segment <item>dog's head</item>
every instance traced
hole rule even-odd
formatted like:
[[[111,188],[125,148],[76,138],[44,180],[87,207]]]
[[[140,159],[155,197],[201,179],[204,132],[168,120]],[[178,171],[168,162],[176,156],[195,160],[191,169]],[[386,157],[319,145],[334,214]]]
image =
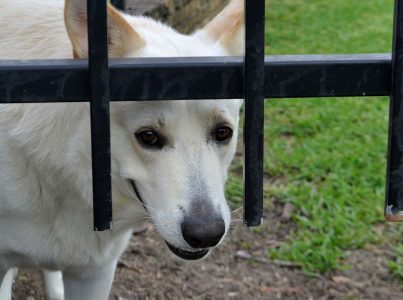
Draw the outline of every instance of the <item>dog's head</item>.
[[[146,212],[172,251],[183,259],[198,259],[204,256],[221,241],[230,226],[230,212],[225,200],[224,189],[228,168],[235,152],[238,128],[240,100],[214,100],[194,101],[181,101],[136,102],[114,103],[111,107],[111,114],[114,211],[115,223],[122,222],[135,221]],[[148,18],[126,16],[108,5],[108,15],[109,49],[111,57],[163,57],[243,55],[243,0],[234,0],[215,18],[202,29],[191,35],[183,35],[164,25]],[[72,43],[75,57],[84,58],[88,56],[85,0],[66,1],[65,18],[67,30]]]

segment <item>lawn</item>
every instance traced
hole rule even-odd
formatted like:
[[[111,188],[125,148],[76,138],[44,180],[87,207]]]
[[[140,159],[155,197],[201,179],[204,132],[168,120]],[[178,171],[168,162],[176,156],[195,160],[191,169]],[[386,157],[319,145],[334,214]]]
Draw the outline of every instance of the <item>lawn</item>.
[[[347,250],[361,247],[368,243],[379,243],[381,239],[374,229],[374,225],[383,221],[383,208],[385,184],[388,112],[388,99],[384,97],[368,98],[337,98],[273,100],[268,98],[265,107],[265,172],[268,182],[276,182],[265,187],[266,206],[270,207],[270,202],[290,203],[295,207],[292,219],[297,226],[283,245],[269,252],[268,256],[277,259],[300,262],[307,272],[323,272],[344,267],[343,258]],[[391,52],[393,5],[393,0],[366,0],[361,1],[341,0],[330,1],[324,0],[267,0],[266,5],[266,54],[369,53]],[[236,185],[230,183],[229,195],[237,194]]]

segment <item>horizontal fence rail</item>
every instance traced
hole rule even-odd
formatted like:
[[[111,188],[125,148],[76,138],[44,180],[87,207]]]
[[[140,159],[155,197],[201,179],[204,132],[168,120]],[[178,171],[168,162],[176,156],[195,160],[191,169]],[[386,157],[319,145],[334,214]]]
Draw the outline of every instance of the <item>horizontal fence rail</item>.
[[[110,89],[111,101],[190,99],[211,99],[218,98],[227,99],[244,98],[243,57],[205,57],[203,58],[154,58],[114,59],[110,60]],[[265,56],[265,87],[264,94],[266,98],[338,97],[353,96],[387,96],[391,95],[392,67],[390,54],[357,54],[353,55],[305,55]],[[88,63],[83,60],[54,60],[0,61],[0,103],[84,102],[89,100],[89,82]]]

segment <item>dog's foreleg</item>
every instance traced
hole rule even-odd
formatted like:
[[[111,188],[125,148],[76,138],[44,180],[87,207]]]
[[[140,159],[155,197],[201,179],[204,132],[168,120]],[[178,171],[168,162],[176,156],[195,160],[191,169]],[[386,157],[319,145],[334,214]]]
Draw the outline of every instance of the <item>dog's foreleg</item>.
[[[59,271],[50,271],[44,270],[43,272],[44,286],[46,294],[46,299],[49,300],[63,300],[64,298],[64,291],[62,273]]]
[[[65,300],[107,300],[113,280],[116,264],[116,260],[113,263],[106,265],[83,270],[81,268],[79,271],[75,270],[74,272],[68,271],[63,271],[63,277],[65,296]]]
[[[0,300],[11,300],[12,298],[12,288],[15,276],[17,275],[18,269],[16,268],[12,268],[7,271],[6,270],[2,271],[0,268],[0,278],[1,282],[0,289]]]

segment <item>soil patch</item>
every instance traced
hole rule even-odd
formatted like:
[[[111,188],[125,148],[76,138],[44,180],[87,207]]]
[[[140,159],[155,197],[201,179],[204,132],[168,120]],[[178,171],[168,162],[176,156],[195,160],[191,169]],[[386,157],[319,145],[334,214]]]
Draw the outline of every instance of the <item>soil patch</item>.
[[[403,299],[403,294],[398,282],[391,279],[386,266],[387,248],[383,246],[369,246],[364,249],[349,252],[346,259],[351,266],[349,270],[329,273],[319,277],[310,277],[303,273],[297,264],[287,262],[270,260],[267,256],[267,250],[285,241],[294,227],[292,223],[283,218],[284,208],[280,203],[274,203],[271,208],[266,210],[266,218],[263,226],[257,230],[245,228],[240,221],[242,215],[240,210],[234,214],[233,228],[224,243],[206,259],[196,262],[184,262],[177,259],[170,253],[162,240],[152,227],[145,232],[134,235],[128,248],[118,265],[110,300],[141,299],[310,299],[350,299],[354,298],[365,299]],[[39,273],[26,270],[20,272],[14,290],[14,299],[43,299],[42,283]]]

